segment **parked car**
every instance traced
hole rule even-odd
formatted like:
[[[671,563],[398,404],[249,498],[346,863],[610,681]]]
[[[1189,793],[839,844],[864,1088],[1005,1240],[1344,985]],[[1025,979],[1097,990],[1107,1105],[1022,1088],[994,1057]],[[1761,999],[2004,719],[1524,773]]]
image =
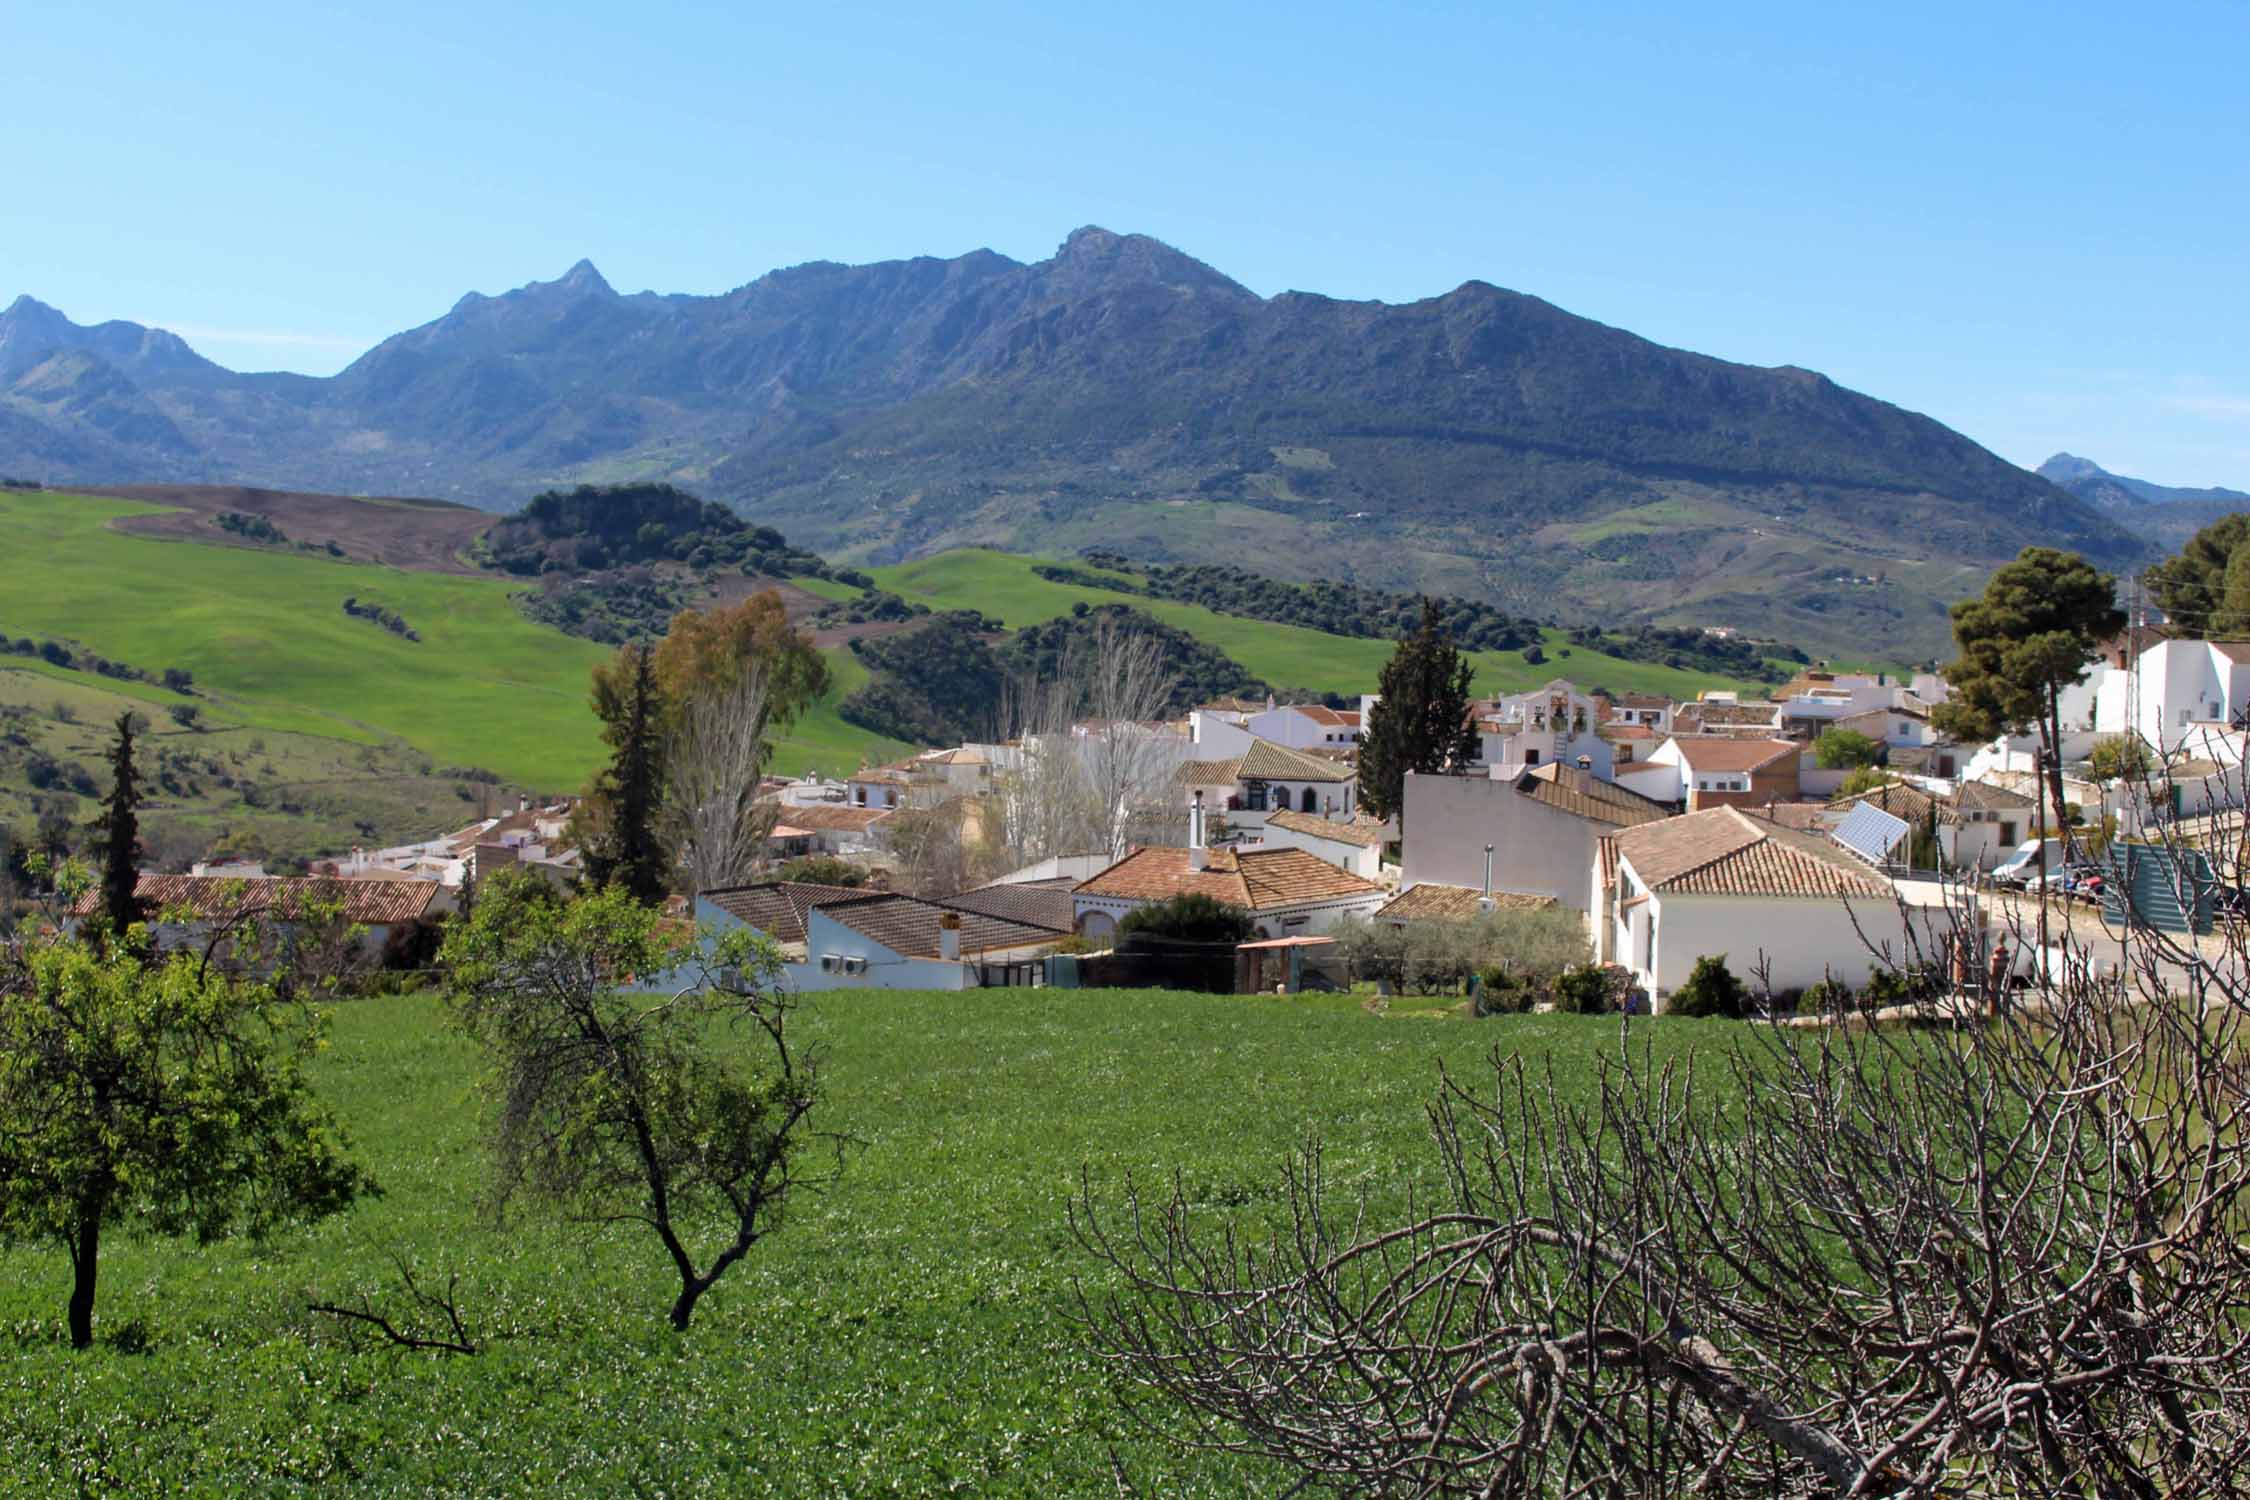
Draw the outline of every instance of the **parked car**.
[[[2053,872],[2065,856],[2063,841],[2059,839],[2032,839],[2024,842],[1991,873],[1994,884],[2006,887],[2023,888],[2034,878],[2042,878]]]

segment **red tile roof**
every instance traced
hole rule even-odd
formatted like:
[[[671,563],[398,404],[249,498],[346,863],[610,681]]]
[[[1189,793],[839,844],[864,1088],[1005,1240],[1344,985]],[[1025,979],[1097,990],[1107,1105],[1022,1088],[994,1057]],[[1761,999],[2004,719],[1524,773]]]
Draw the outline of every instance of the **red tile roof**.
[[[1671,813],[1664,805],[1610,782],[1605,782],[1579,767],[1552,762],[1523,771],[1515,780],[1515,789],[1522,795],[1572,815],[1613,826],[1632,826],[1668,817]]]
[[[1647,887],[1660,893],[1805,898],[1865,897],[1890,898],[1893,889],[1824,840],[1761,821],[1733,807],[1722,807],[1629,829],[1616,836],[1619,855]]]
[[[1409,888],[1374,912],[1370,920],[1398,922],[1440,920],[1465,920],[1481,914],[1485,893],[1476,888],[1426,882]],[[1495,909],[1526,910],[1552,907],[1559,904],[1553,896],[1497,891],[1490,893]]]
[[[1266,826],[1363,848],[1378,847],[1386,840],[1385,826],[1382,821],[1357,813],[1346,819],[1330,819],[1314,813],[1283,811],[1269,814],[1266,819]]]
[[[1139,901],[1158,901],[1194,891],[1251,911],[1370,895],[1384,890],[1380,885],[1352,874],[1302,849],[1208,850],[1206,869],[1189,868],[1189,849],[1157,846],[1134,851],[1078,886],[1077,895]]]
[[[935,958],[940,957],[940,921],[951,914],[960,921],[960,953],[964,958],[980,953],[1052,944],[1067,935],[1069,929],[1034,925],[903,895],[862,893],[857,900],[820,905],[820,914],[906,957]]]
[[[1788,757],[1800,754],[1804,748],[1799,742],[1773,739],[1675,735],[1672,742],[1678,745],[1683,763],[1695,771],[1753,773]]]
[[[197,920],[223,920],[260,914],[278,920],[295,920],[309,903],[342,902],[344,920],[375,927],[422,918],[444,888],[435,881],[394,878],[354,879],[204,876],[140,874],[134,893],[152,917],[163,911],[178,910]],[[74,915],[88,916],[100,905],[99,891],[88,891],[72,907]]]

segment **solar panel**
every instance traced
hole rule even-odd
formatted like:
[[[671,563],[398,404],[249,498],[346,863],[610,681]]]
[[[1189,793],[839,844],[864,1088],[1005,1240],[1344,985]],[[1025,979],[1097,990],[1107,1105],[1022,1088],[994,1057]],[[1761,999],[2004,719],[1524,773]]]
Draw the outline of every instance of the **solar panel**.
[[[1909,834],[1910,826],[1906,821],[1870,803],[1862,802],[1851,811],[1831,835],[1836,842],[1872,865],[1883,866],[1889,862],[1892,853]]]

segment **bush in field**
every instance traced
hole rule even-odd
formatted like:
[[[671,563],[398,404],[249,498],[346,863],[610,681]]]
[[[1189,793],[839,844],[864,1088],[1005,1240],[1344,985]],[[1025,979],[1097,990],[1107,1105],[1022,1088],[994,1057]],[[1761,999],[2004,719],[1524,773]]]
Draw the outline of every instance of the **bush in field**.
[[[1674,992],[1666,1008],[1666,1014],[1690,1017],[1742,1018],[1748,1010],[1748,992],[1742,981],[1727,967],[1725,955],[1704,955],[1698,959],[1687,981]]]
[[[1116,927],[1119,940],[1141,937],[1180,942],[1215,944],[1238,944],[1256,938],[1256,926],[1247,912],[1202,893],[1188,893],[1138,907],[1126,914]]]
[[[1397,924],[1349,918],[1332,929],[1341,956],[1356,977],[1384,981],[1399,993],[1458,993],[1472,975],[1489,968],[1535,981],[1542,994],[1555,976],[1590,959],[1582,918],[1565,907],[1503,908],[1461,920],[1433,920]]]

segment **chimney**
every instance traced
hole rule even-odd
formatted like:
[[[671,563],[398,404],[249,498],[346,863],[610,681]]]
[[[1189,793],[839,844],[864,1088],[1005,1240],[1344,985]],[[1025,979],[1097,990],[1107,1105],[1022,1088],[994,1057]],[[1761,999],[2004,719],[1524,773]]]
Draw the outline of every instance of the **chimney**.
[[[1590,756],[1582,755],[1576,758],[1576,765],[1580,770],[1590,772],[1593,764]]]
[[[938,919],[939,958],[945,961],[959,961],[961,953],[961,921],[958,913],[944,912]]]
[[[1205,845],[1205,835],[1203,791],[1199,788],[1194,794],[1190,814],[1188,868],[1193,871],[1201,871],[1207,867],[1207,851]]]

